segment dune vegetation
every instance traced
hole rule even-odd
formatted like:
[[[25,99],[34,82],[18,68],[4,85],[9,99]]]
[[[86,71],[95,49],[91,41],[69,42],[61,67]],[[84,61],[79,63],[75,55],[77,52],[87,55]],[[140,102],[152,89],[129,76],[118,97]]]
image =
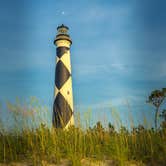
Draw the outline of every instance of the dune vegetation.
[[[139,165],[166,165],[166,124],[164,120],[158,129],[154,129],[152,128],[148,129],[141,125],[134,127],[130,130],[123,126],[121,126],[117,131],[114,126],[110,122],[106,128],[102,126],[101,122],[97,122],[97,124],[92,127],[83,128],[81,125],[71,126],[68,130],[56,129],[49,126],[47,121],[48,111],[46,107],[41,107],[40,104],[33,99],[27,107],[18,102],[15,104],[7,103],[7,109],[10,113],[11,118],[4,122],[1,115],[0,126],[0,163],[25,162],[29,165],[40,165],[59,164],[64,159],[69,160],[68,165],[78,166],[81,165],[86,165],[85,160],[88,159],[92,161],[110,161],[111,165],[129,165],[128,162],[135,162]],[[40,116],[37,112],[41,112]],[[79,117],[75,120],[79,121]],[[6,123],[7,127],[4,125]]]

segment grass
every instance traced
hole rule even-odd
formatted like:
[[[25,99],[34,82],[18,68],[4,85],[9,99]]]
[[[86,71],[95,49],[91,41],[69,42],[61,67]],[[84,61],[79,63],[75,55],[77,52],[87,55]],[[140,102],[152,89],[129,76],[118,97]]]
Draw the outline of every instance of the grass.
[[[82,160],[88,158],[95,161],[113,160],[115,164],[113,165],[126,165],[127,162],[136,161],[141,165],[145,164],[158,165],[166,165],[166,129],[164,126],[156,131],[153,129],[146,129],[140,125],[129,131],[122,125],[119,130],[115,130],[113,125],[109,124],[107,128],[104,128],[99,121],[94,127],[83,129],[80,127],[76,127],[72,126],[69,130],[55,129],[47,126],[43,118],[47,114],[47,110],[40,118],[34,115],[36,110],[44,109],[35,102],[25,109],[20,103],[13,105],[8,102],[8,108],[14,120],[12,122],[12,128],[10,125],[10,130],[5,129],[4,123],[0,123],[0,163],[23,162],[31,163],[31,165],[45,165],[44,162],[55,164],[59,163],[63,159],[67,159],[71,162],[70,164],[74,166],[78,166],[82,164]],[[29,110],[25,117],[24,110]],[[30,113],[34,111],[34,114]]]

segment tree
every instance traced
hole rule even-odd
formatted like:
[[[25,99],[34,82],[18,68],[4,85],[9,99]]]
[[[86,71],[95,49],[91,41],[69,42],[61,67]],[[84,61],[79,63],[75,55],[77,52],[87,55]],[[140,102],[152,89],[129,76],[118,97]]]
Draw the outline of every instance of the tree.
[[[160,117],[164,119],[165,123],[166,121],[166,109],[164,109],[160,115]]]
[[[166,96],[166,88],[161,89],[163,90],[156,90],[152,91],[149,97],[148,96],[148,101],[147,102],[153,105],[153,107],[154,105],[156,109],[155,110],[155,129],[157,129],[157,121],[159,110],[160,107],[164,100]]]
[[[164,120],[161,125],[161,126],[164,130],[164,127],[166,130],[166,110],[165,108],[159,116]]]

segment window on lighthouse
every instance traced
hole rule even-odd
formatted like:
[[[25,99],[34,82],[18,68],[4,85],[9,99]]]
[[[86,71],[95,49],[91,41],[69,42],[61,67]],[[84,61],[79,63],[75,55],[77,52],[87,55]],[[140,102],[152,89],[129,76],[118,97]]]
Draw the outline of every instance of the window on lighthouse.
[[[61,28],[58,30],[58,34],[67,34],[67,29],[65,28]]]

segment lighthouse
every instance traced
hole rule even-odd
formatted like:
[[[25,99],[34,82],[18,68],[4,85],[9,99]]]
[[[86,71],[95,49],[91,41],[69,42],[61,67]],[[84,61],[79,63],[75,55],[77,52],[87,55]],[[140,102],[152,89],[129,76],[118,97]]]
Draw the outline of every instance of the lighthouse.
[[[54,43],[56,46],[56,60],[55,79],[54,99],[53,110],[53,119],[52,117],[53,125],[54,127],[59,128],[67,129],[69,126],[74,125],[73,106],[73,101],[72,82],[71,68],[70,51],[70,47],[72,43],[72,41],[68,33],[69,28],[66,26],[62,24],[62,25],[57,27],[57,34]]]

